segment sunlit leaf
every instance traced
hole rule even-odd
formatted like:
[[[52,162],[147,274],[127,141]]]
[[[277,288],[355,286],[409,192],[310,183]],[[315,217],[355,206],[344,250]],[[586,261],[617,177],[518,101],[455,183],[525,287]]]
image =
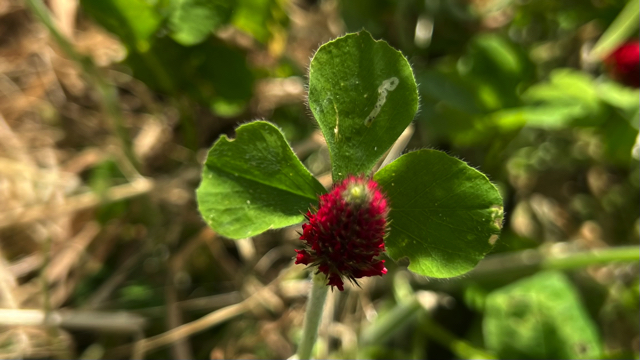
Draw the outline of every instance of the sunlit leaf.
[[[394,259],[408,257],[410,261],[409,270],[422,275],[441,278],[461,275],[472,269],[492,248],[498,237],[502,224],[503,210],[502,199],[497,189],[485,176],[462,161],[435,150],[419,150],[402,156],[375,174],[374,178],[382,187],[389,198],[391,210],[389,215],[391,226],[389,234],[385,241],[388,254]]]
[[[564,68],[566,69],[556,69],[551,72],[550,77],[550,81],[537,84],[529,88],[522,96],[527,100],[533,102],[540,101],[562,103],[574,103],[579,102],[588,106],[598,101],[598,95],[592,77],[586,73],[572,69]]]
[[[382,41],[374,41],[370,34],[364,31],[357,33],[349,34],[321,46],[313,58],[310,66],[309,83],[309,105],[327,141],[331,156],[333,177],[335,181],[351,174],[368,173],[376,162],[385,152],[412,121],[417,110],[418,100],[417,88],[411,68],[402,54]]]
[[[256,121],[240,126],[236,131],[236,138],[232,140],[223,135],[210,150],[203,168],[202,181],[197,191],[197,198],[200,212],[205,220],[215,231],[229,238],[238,239],[252,236],[270,229],[280,228],[302,222],[304,214],[312,204],[316,204],[318,195],[325,192],[324,187],[307,171],[288,145],[281,131],[271,124],[263,121]]]

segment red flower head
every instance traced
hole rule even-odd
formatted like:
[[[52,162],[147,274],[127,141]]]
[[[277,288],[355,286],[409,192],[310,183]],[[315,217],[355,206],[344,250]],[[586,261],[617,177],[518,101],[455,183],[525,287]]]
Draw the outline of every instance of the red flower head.
[[[320,197],[319,207],[315,213],[307,212],[306,217],[308,222],[302,225],[303,232],[300,238],[306,243],[304,250],[297,250],[296,263],[318,267],[317,273],[323,272],[327,277],[329,286],[335,286],[343,292],[343,276],[357,285],[357,278],[386,274],[387,270],[384,266],[384,261],[376,258],[385,251],[384,240],[387,223],[386,217],[389,211],[386,198],[378,188],[377,182],[361,177],[351,176]]]
[[[605,59],[605,63],[609,69],[611,77],[627,85],[632,86],[637,88],[640,87],[640,42],[636,41],[632,41],[624,44],[619,47],[610,55]]]

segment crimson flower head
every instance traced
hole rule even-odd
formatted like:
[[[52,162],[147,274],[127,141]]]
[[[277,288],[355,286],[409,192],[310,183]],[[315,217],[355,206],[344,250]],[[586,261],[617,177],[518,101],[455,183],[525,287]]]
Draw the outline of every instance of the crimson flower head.
[[[357,278],[386,274],[385,261],[377,258],[385,250],[384,239],[387,228],[387,215],[389,210],[386,198],[378,188],[377,183],[364,177],[351,176],[337,185],[328,193],[320,196],[319,208],[306,214],[307,222],[302,225],[303,232],[299,238],[305,242],[304,249],[298,251],[295,263],[318,267],[316,274],[321,272],[327,276],[329,286],[334,286],[343,291],[343,277],[357,284]]]
[[[611,77],[627,85],[632,86],[637,88],[640,87],[640,42],[636,41],[627,42],[619,47],[610,55],[604,61],[608,68]]]

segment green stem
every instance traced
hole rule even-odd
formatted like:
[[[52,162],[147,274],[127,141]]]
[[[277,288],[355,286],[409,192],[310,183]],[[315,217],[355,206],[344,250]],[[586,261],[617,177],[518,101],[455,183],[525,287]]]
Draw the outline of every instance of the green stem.
[[[638,20],[640,17],[640,6],[638,0],[629,0],[627,4],[618,15],[611,25],[605,31],[595,45],[591,53],[591,57],[594,59],[602,58],[608,56],[612,51],[626,40],[635,32],[637,33],[638,25]]]
[[[421,308],[420,304],[415,298],[409,301],[405,301],[397,305],[387,314],[381,317],[370,326],[365,329],[361,337],[360,342],[363,346],[378,344],[385,341],[413,319]]]
[[[577,269],[593,265],[613,263],[630,263],[640,261],[640,247],[636,246],[625,246],[585,251],[561,254],[562,255],[547,255],[535,250],[526,250],[512,253],[500,254],[489,257],[480,263],[478,267],[471,273],[468,279],[491,278],[502,275],[507,274],[511,275],[525,273],[538,270],[564,270]]]
[[[303,360],[310,359],[313,348],[316,341],[319,326],[322,316],[324,305],[329,287],[326,284],[326,278],[324,274],[314,275],[312,283],[313,283],[309,298],[308,298],[302,337],[298,350],[298,359]]]
[[[543,260],[540,265],[542,269],[552,269],[559,270],[580,268],[592,265],[620,262],[636,262],[640,261],[640,247],[636,246],[625,246],[623,247],[617,247],[570,254],[565,257],[549,257]]]

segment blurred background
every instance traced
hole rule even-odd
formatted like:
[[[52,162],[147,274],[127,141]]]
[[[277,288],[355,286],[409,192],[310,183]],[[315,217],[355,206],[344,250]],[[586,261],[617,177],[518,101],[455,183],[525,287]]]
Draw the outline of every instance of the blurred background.
[[[316,350],[317,358],[434,359],[488,358],[555,359],[586,358],[639,359],[639,242],[638,81],[638,1],[615,0],[83,0],[0,0],[0,358],[246,358],[290,358],[296,350],[309,283],[305,268],[293,265],[298,226],[235,242],[216,235],[200,218],[194,197],[206,151],[221,134],[233,135],[235,126],[254,119],[266,119],[278,124],[307,168],[329,186],[329,152],[305,102],[306,70],[317,46],[344,33],[365,29],[403,52],[413,66],[422,101],[406,149],[433,148],[448,152],[487,174],[503,193],[506,215],[503,233],[492,252],[471,274],[446,280],[422,278],[406,271],[406,263],[388,261],[389,273],[381,278],[366,278],[361,288],[351,287],[329,294]]]

